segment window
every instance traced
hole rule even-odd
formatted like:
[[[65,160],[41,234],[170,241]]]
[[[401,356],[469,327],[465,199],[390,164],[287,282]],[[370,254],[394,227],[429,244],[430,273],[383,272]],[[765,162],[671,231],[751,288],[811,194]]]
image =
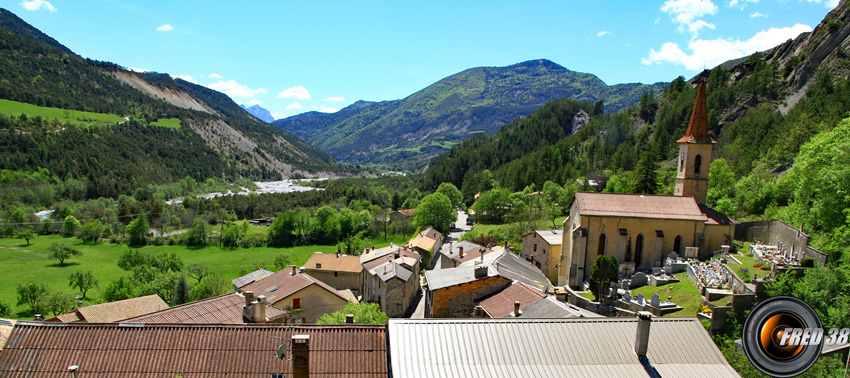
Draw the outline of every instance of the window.
[[[699,174],[701,169],[701,155],[696,155],[694,162],[694,172],[695,174]]]
[[[599,237],[597,255],[604,255],[606,250],[607,238],[607,236],[603,233],[601,233]]]
[[[682,244],[683,244],[683,240],[682,236],[679,235],[678,234],[674,240],[674,245],[673,249],[677,254],[681,254]]]
[[[636,239],[635,254],[634,262],[636,267],[640,267],[640,266],[642,262],[642,256],[644,245],[644,238],[643,234],[639,234]]]
[[[334,272],[334,277],[338,277],[338,272]]]
[[[533,252],[537,252],[537,244],[534,244],[533,247]]]
[[[292,305],[293,309],[300,309],[301,307],[301,299],[299,298],[295,298],[293,299],[293,303]]]

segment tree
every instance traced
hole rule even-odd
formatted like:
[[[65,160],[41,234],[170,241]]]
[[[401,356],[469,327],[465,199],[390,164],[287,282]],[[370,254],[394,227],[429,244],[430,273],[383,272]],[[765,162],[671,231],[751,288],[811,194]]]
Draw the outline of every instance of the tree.
[[[591,289],[595,296],[597,301],[599,301],[604,297],[605,289],[608,285],[608,283],[616,280],[618,276],[618,262],[616,256],[606,256],[602,255],[597,257],[594,263],[591,267],[590,281]]]
[[[226,293],[232,289],[232,282],[223,276],[217,273],[212,273],[202,281],[192,287],[191,293],[193,299],[198,300]]]
[[[98,220],[94,220],[83,224],[76,233],[77,237],[85,242],[89,242],[96,243],[103,235],[106,229],[102,222]]]
[[[11,317],[13,312],[13,309],[11,305],[6,302],[2,300],[0,300],[0,317]]]
[[[432,226],[441,232],[448,231],[450,224],[457,219],[457,211],[453,208],[451,200],[445,195],[441,193],[435,193],[426,196],[421,200],[412,220],[417,226],[422,227]]]
[[[39,306],[42,311],[50,311],[55,316],[62,314],[71,310],[78,306],[78,304],[74,296],[71,294],[63,292],[44,292],[39,298]]]
[[[28,247],[30,244],[30,240],[34,235],[34,233],[32,229],[28,228],[22,228],[17,231],[17,232],[15,236],[16,238],[25,240]]]
[[[635,178],[633,181],[632,193],[651,194],[656,194],[659,190],[657,171],[656,173],[657,165],[655,158],[655,154],[650,150],[646,150],[641,156],[635,171]]]
[[[98,286],[98,280],[94,276],[92,271],[83,272],[81,271],[76,271],[70,275],[69,280],[69,287],[73,288],[77,288],[80,290],[83,299],[86,299],[87,291]]]
[[[464,207],[463,197],[460,191],[454,184],[447,182],[442,182],[439,186],[436,193],[441,193],[445,195],[451,200],[452,206],[456,209],[463,209]]]
[[[138,246],[145,245],[147,240],[146,237],[149,232],[150,228],[147,220],[144,215],[140,215],[137,219],[133,220],[127,227],[126,232],[129,238],[129,245],[134,246]]]
[[[273,222],[268,231],[267,238],[269,246],[278,247],[292,246],[295,240],[296,220],[296,213],[293,211],[289,211],[285,213],[278,215]]]
[[[121,268],[125,270],[131,270],[138,266],[144,265],[148,265],[151,257],[137,250],[129,249],[122,254],[119,258],[117,265]]]
[[[61,231],[62,235],[67,237],[75,235],[76,230],[80,228],[80,222],[73,215],[69,215],[64,218],[64,220]]]
[[[188,266],[186,270],[189,277],[196,279],[199,283],[206,277],[211,273],[206,264],[195,263]]]
[[[192,222],[192,227],[186,232],[186,236],[187,244],[191,246],[206,246],[207,233],[209,228],[209,224],[201,217],[196,217]]]
[[[187,283],[185,275],[181,274],[178,278],[175,286],[174,293],[172,301],[172,305],[178,305],[190,302],[192,300],[190,290],[189,284]]]
[[[386,324],[388,321],[388,316],[382,311],[378,303],[360,303],[348,302],[344,307],[342,311],[322,315],[316,322],[316,324],[344,324],[345,320],[346,314],[354,314],[354,324]]]
[[[121,277],[120,278],[110,283],[103,291],[103,299],[110,302],[136,297],[136,286],[129,277]]]
[[[39,297],[47,291],[47,287],[44,283],[38,284],[31,282],[20,284],[17,287],[17,296],[18,300],[17,305],[19,306],[24,305],[29,306],[33,313],[38,313],[40,309],[39,301]]]
[[[286,254],[280,254],[275,257],[274,263],[275,265],[279,269],[283,269],[292,265],[292,260],[290,255]]]
[[[472,207],[478,218],[484,222],[491,223],[498,223],[503,222],[511,206],[510,194],[506,189],[498,188],[487,192],[481,193],[480,197],[475,202]]]
[[[163,252],[154,256],[150,259],[150,263],[152,267],[157,268],[160,272],[164,274],[170,271],[174,272],[178,272],[182,270],[184,266],[183,260],[173,252]]]
[[[47,250],[50,256],[50,258],[59,260],[60,265],[64,265],[65,260],[66,260],[72,256],[78,256],[82,254],[81,251],[69,246],[62,244],[57,243],[53,243]]]

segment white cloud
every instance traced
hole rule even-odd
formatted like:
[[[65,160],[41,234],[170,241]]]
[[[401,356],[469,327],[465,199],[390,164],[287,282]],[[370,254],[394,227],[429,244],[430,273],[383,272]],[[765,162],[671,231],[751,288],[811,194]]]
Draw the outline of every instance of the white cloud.
[[[261,101],[256,99],[252,99],[244,106],[249,107],[256,105],[260,105],[261,103]]]
[[[128,70],[135,72],[139,72],[141,73],[148,72],[151,70],[144,68],[139,68],[131,67],[127,67]]]
[[[797,36],[801,33],[813,31],[811,26],[801,24],[797,24],[792,27],[778,28],[772,28],[758,32],[748,40],[744,41],[719,38],[710,40],[694,39],[688,43],[689,54],[682,50],[676,43],[670,42],[664,43],[658,51],[651,49],[648,57],[640,59],[643,64],[648,65],[666,62],[685,66],[689,70],[697,71],[706,68],[710,68],[731,59],[735,59],[768,49]]]
[[[311,99],[310,93],[302,86],[296,86],[284,90],[277,95],[278,98],[282,98],[303,99],[307,100]]]
[[[285,109],[302,109],[304,108],[300,103],[299,105],[298,101],[287,106]]]
[[[161,32],[169,32],[173,30],[173,27],[169,24],[165,24],[156,28],[156,31]]]
[[[761,0],[730,0],[727,5],[729,7],[736,7],[742,10],[749,4],[747,3],[757,3]]]
[[[345,101],[344,97],[328,97],[330,98],[326,98],[322,101],[329,102],[341,102]]]
[[[768,16],[769,15],[765,14],[759,12],[755,12],[751,14],[750,13],[750,18],[767,18]]]
[[[718,7],[710,0],[668,0],[662,5],[661,10],[671,16],[672,20],[679,25],[679,32],[687,30],[695,37],[701,29],[706,28],[714,29],[715,25],[700,19],[700,18],[707,15],[713,15],[717,13]]]
[[[285,115],[278,113],[271,113],[272,117],[276,120],[278,120],[286,117],[285,116]]]
[[[220,79],[224,78],[223,77],[223,76],[216,73],[212,73],[208,75],[209,78]]]
[[[185,75],[172,75],[170,76],[174,79],[178,79],[178,78],[191,83],[196,84],[198,84],[197,83],[194,78],[191,77],[193,76]]]
[[[320,112],[327,113],[334,113],[338,111],[339,111],[339,109],[331,107],[323,106],[318,106],[320,107],[315,106],[311,106],[311,108]]]
[[[43,0],[25,0],[19,4],[26,9],[32,11],[37,11],[43,8],[51,12],[55,12],[58,10],[50,2]]]
[[[598,38],[599,37],[602,37],[606,35],[610,35],[612,33],[608,31],[601,31],[597,33]]]
[[[823,3],[825,7],[831,9],[835,8],[838,4],[840,0],[805,0],[810,3],[814,3],[818,4]]]
[[[204,86],[224,93],[230,97],[243,97],[250,98],[262,94],[267,94],[266,90],[262,88],[252,89],[244,85],[238,83],[234,80],[230,80],[226,81],[220,81],[206,85]]]

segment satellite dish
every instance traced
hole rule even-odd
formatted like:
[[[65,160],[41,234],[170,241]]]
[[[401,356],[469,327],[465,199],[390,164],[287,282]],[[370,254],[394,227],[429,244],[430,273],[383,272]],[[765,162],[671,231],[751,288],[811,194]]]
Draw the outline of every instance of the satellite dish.
[[[287,346],[285,343],[281,345],[275,353],[275,356],[279,359],[284,359],[286,356],[286,352]]]

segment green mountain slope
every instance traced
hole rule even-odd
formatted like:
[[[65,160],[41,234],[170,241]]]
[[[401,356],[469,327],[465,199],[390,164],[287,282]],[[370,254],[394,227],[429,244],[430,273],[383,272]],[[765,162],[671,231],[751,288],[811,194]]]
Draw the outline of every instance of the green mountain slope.
[[[61,178],[69,177],[86,178],[91,184],[91,196],[113,196],[127,193],[142,184],[174,182],[186,176],[201,180],[214,177],[236,180],[241,177],[263,179],[337,169],[329,155],[288,133],[254,119],[224,94],[161,74],[130,72],[115,64],[80,58],[7,11],[1,10],[0,16],[0,99],[39,106],[43,108],[9,105],[0,120],[4,136],[0,140],[0,169],[32,171],[45,167]],[[176,128],[168,130],[151,125],[165,119],[173,120],[164,123]],[[85,112],[97,113],[98,122],[87,122]],[[123,143],[132,145],[125,148],[118,147]]]
[[[443,79],[404,99],[374,103],[358,103],[333,114],[308,113],[276,121],[274,124],[307,140],[342,161],[361,164],[378,164],[402,168],[414,168],[424,166],[429,159],[445,151],[447,147],[458,143],[479,132],[492,135],[503,125],[528,114],[552,99],[565,98],[591,102],[604,101],[606,111],[613,112],[636,103],[643,92],[659,93],[663,85],[623,84],[608,86],[594,75],[570,71],[548,60],[534,60],[506,67],[482,67],[470,69]]]

